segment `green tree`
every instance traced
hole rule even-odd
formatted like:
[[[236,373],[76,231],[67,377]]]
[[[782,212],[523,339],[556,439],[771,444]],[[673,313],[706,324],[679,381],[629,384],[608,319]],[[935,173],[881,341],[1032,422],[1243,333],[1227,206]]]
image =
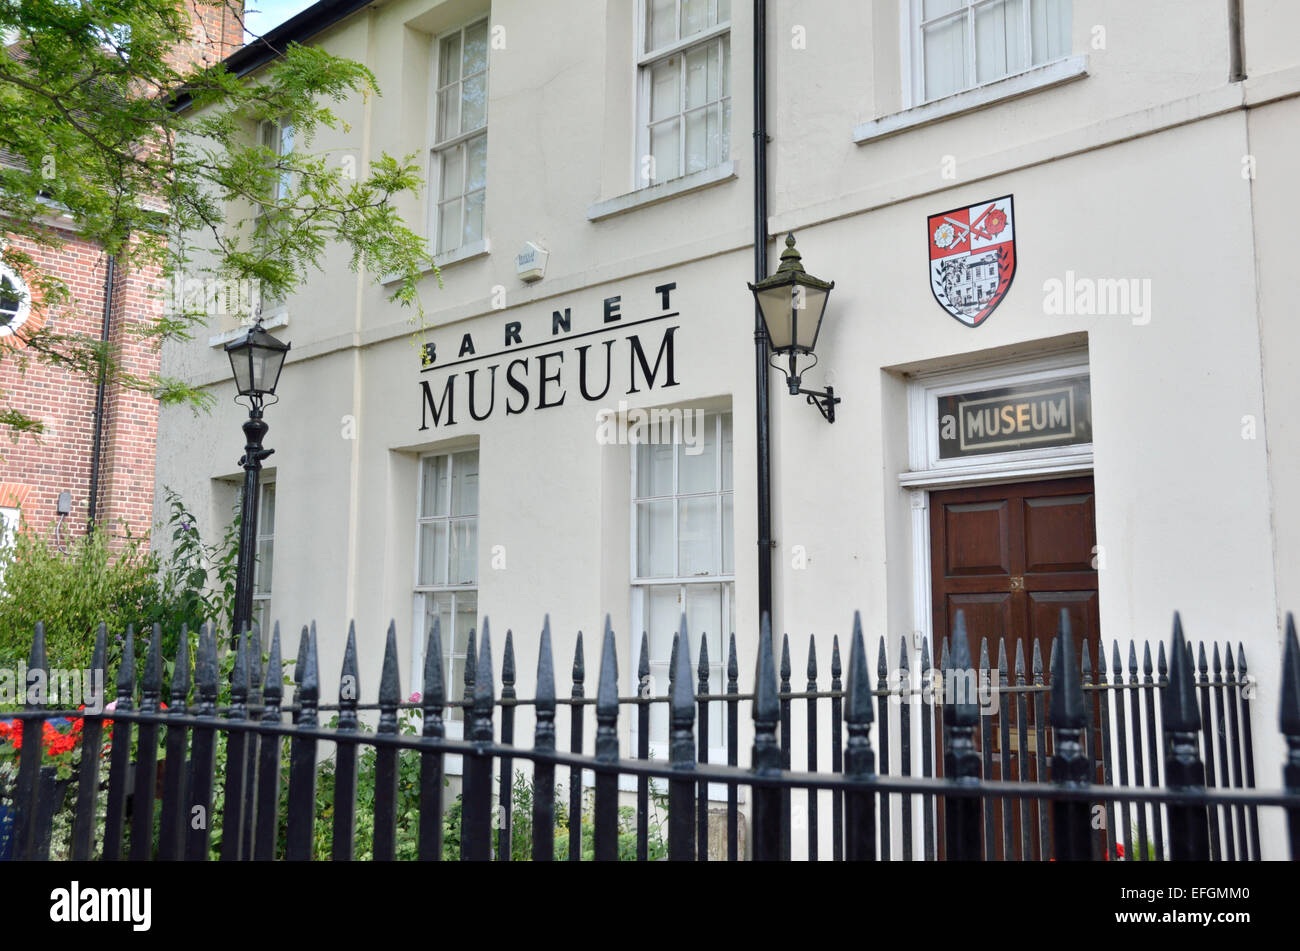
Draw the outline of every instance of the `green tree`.
[[[200,69],[180,65],[168,53],[192,40],[188,0],[0,0],[0,149],[0,231],[23,240],[0,242],[0,257],[35,289],[30,305],[53,314],[77,304],[74,290],[56,275],[41,271],[23,242],[58,248],[62,235],[46,224],[52,208],[73,217],[80,235],[135,272],[159,275],[163,288],[197,281],[224,288],[257,288],[262,299],[285,297],[321,264],[330,245],[346,247],[353,268],[399,278],[390,299],[419,308],[416,281],[432,263],[424,240],[405,225],[393,203],[399,195],[419,190],[421,179],[411,159],[380,155],[364,171],[342,157],[310,151],[317,132],[341,125],[331,106],[352,97],[379,95],[374,75],[362,64],[294,43],[251,78],[237,78],[220,63]],[[47,324],[27,333],[27,348],[0,354],[0,358],[61,366],[95,379],[150,392],[165,403],[205,406],[209,398],[181,379],[133,375],[98,338],[65,333]],[[142,322],[141,332],[154,339],[185,338],[208,318],[204,302],[172,296]],[[262,122],[283,123],[293,129],[293,148],[268,148],[256,134]],[[40,431],[41,423],[0,404],[0,422],[12,432]],[[236,318],[253,317],[258,294],[229,301]],[[212,0],[239,17],[243,6],[230,0]]]

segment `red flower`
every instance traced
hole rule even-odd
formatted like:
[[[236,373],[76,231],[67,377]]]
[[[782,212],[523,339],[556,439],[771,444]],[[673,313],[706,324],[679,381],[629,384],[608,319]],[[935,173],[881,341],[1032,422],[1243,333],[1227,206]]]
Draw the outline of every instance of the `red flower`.
[[[1007,224],[1007,215],[999,209],[995,208],[985,216],[984,225],[984,230],[991,236],[995,236],[1004,230]]]

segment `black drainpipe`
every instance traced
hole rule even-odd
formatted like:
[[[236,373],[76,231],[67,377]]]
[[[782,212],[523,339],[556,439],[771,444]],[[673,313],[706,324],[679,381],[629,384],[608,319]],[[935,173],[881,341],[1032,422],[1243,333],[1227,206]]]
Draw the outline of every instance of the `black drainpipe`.
[[[92,527],[96,522],[98,490],[102,447],[102,430],[105,396],[105,368],[101,365],[97,387],[93,426],[93,438],[88,507],[88,522]],[[109,255],[107,259],[104,287],[104,304],[102,324],[101,340],[105,345],[109,341],[115,277],[115,256]]]
[[[762,315],[755,300],[755,397],[757,437],[758,593],[759,620],[772,612],[772,521],[771,498],[771,430],[768,379],[768,341]],[[767,243],[767,140],[766,107],[766,0],[754,0],[753,17],[754,175],[755,179],[754,226],[755,283],[768,276]]]
[[[1230,55],[1230,82],[1234,83],[1243,81],[1246,77],[1244,65],[1242,18],[1241,0],[1228,0],[1229,51]]]

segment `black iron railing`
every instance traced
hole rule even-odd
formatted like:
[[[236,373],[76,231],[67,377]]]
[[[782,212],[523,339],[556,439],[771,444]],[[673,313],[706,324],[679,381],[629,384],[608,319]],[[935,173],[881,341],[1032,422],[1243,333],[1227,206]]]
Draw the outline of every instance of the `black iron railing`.
[[[586,697],[582,637],[578,637],[568,697],[558,694],[548,621],[540,636],[535,697],[518,698],[512,634],[506,632],[498,693],[488,624],[470,641],[461,700],[450,698],[438,624],[429,634],[420,700],[401,702],[396,632],[390,624],[376,704],[360,704],[355,634],[349,631],[336,704],[321,704],[315,628],[302,630],[292,703],[285,702],[278,625],[262,672],[257,635],[239,639],[227,684],[220,684],[217,639],[210,625],[200,631],[193,665],[188,633],[180,637],[165,711],[160,630],[154,627],[137,697],[133,631],[127,630],[113,710],[49,710],[37,692],[20,712],[0,716],[22,725],[16,781],[0,792],[0,805],[12,804],[12,857],[47,859],[58,808],[71,811],[68,857],[151,860],[354,858],[359,824],[364,824],[370,857],[390,860],[400,854],[398,800],[417,796],[413,854],[422,859],[655,858],[662,836],[667,859],[790,859],[797,825],[806,827],[806,857],[842,859],[1055,860],[1259,859],[1261,809],[1284,810],[1291,858],[1300,857],[1300,646],[1288,617],[1281,682],[1280,724],[1289,750],[1280,790],[1256,790],[1251,735],[1252,684],[1242,647],[1192,651],[1176,615],[1170,653],[1130,644],[1126,677],[1117,643],[1109,662],[1076,645],[1065,611],[1045,669],[1036,643],[1028,667],[1021,643],[1011,664],[1001,641],[994,667],[985,641],[974,665],[961,612],[935,669],[927,648],[900,643],[893,670],[881,638],[874,681],[860,622],[855,618],[846,671],[834,639],[828,690],[821,690],[814,642],[809,645],[806,691],[794,692],[788,637],[778,656],[765,618],[760,635],[754,689],[741,694],[734,634],[729,645],[724,693],[711,693],[708,651],[702,642],[695,672],[685,620],[675,640],[667,694],[652,697],[646,638],[641,638],[637,697],[620,697],[614,634],[606,621],[595,697]],[[77,717],[82,752],[70,789],[51,805],[57,783],[41,741],[48,721]],[[650,757],[651,708],[668,707],[667,761]],[[618,723],[625,707],[636,717],[636,758],[621,758]],[[711,717],[722,713],[728,762],[708,763]],[[755,724],[749,763],[739,762],[739,725],[744,706]],[[520,708],[533,709],[533,744],[518,744],[514,724]],[[28,670],[46,670],[43,627],[37,624]],[[460,794],[449,802],[448,756],[461,758]],[[806,731],[801,772],[792,768],[796,717]],[[464,739],[448,738],[444,713],[462,709]],[[558,749],[557,711],[569,708],[569,750]],[[824,718],[828,713],[830,771],[819,770]],[[92,665],[104,671],[106,631],[100,626]],[[725,789],[725,811],[710,809],[711,786]],[[594,707],[594,744],[584,738],[587,707]],[[722,833],[725,848],[711,848],[711,818]],[[420,720],[418,732],[402,732],[412,714]],[[362,722],[377,712],[373,733]]]

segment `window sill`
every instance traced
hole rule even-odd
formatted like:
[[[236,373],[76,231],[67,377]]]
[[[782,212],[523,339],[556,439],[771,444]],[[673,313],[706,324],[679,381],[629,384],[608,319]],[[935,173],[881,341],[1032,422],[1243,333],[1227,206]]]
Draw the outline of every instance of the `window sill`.
[[[905,131],[973,112],[1035,92],[1068,83],[1087,76],[1087,55],[1064,58],[1014,75],[998,81],[964,91],[896,113],[884,116],[859,125],[854,129],[853,140],[859,145],[889,137]]]
[[[252,324],[249,323],[209,337],[208,346],[213,348],[221,346],[247,333]],[[272,330],[286,326],[289,321],[288,308],[283,308],[273,312],[262,320],[263,329]]]
[[[636,190],[589,206],[587,210],[587,220],[594,222],[632,211],[737,178],[737,162],[732,160],[714,167],[659,184]]]
[[[440,271],[460,262],[488,255],[490,251],[490,240],[485,236],[482,240],[463,245],[451,251],[436,255],[433,259],[433,266],[421,272],[421,276],[431,273],[435,268]],[[386,274],[381,279],[381,283],[385,285],[392,285],[402,279],[398,274]]]

